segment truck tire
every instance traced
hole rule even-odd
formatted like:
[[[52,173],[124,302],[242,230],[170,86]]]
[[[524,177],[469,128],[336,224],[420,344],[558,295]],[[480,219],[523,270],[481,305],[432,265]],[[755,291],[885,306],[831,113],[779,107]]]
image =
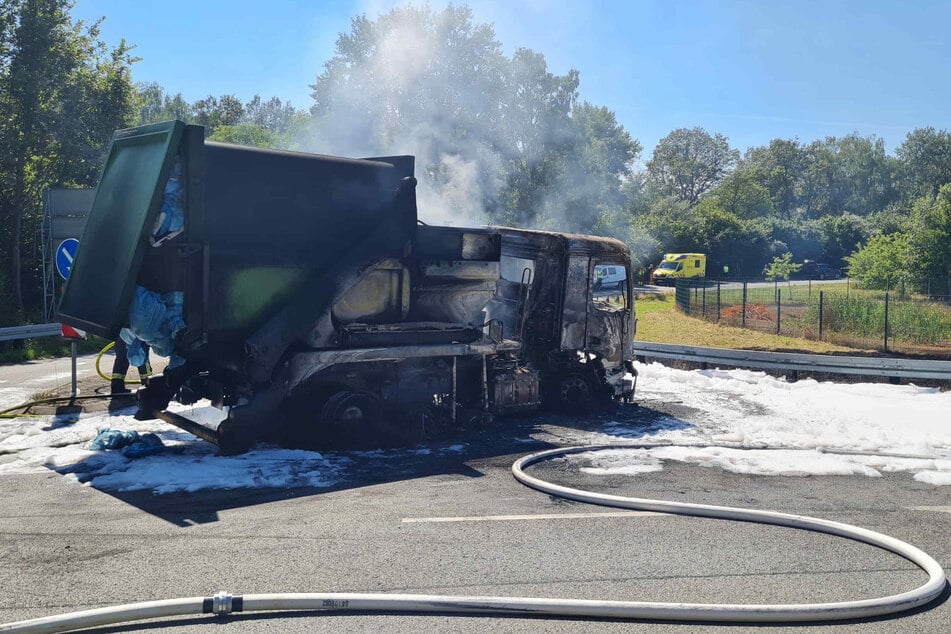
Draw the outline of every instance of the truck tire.
[[[376,408],[376,399],[370,394],[344,390],[332,394],[321,409],[321,419],[334,426],[350,428],[364,424],[373,419]]]
[[[571,372],[560,377],[557,383],[556,388],[555,399],[558,405],[573,410],[585,408],[591,404],[594,398],[594,392],[591,381],[583,375],[575,372]]]

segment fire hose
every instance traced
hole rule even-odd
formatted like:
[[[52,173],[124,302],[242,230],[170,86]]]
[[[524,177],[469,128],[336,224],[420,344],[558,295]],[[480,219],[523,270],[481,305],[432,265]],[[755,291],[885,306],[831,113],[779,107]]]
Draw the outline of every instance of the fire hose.
[[[557,497],[609,507],[769,524],[824,533],[872,545],[901,556],[927,573],[928,581],[917,588],[898,594],[869,599],[816,604],[705,604],[506,597],[368,593],[291,593],[232,595],[223,591],[209,597],[193,597],[141,602],[45,617],[0,625],[0,632],[51,633],[165,617],[202,614],[226,615],[234,613],[264,611],[382,612],[460,614],[492,614],[512,617],[549,615],[582,618],[599,618],[748,623],[824,622],[895,614],[925,605],[938,598],[947,586],[947,579],[939,563],[920,549],[890,536],[840,522],[777,512],[619,496],[589,492],[554,484],[527,474],[524,469],[541,462],[576,453],[620,448],[643,449],[649,444],[591,446],[553,449],[532,454],[517,460],[512,467],[513,477],[526,486]]]

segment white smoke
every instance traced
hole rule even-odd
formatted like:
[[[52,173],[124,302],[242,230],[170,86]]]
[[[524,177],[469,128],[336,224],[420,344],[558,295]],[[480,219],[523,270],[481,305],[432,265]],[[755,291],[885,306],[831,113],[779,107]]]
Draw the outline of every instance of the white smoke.
[[[564,231],[595,226],[602,210],[584,208],[575,203],[603,184],[588,177],[584,158],[579,151],[556,168],[546,163],[549,148],[567,146],[574,133],[566,117],[551,114],[574,103],[577,75],[572,75],[565,89],[554,89],[559,79],[549,76],[542,55],[520,50],[511,58],[504,55],[491,26],[479,23],[468,8],[451,5],[439,11],[424,7],[401,6],[383,13],[354,19],[351,30],[338,40],[337,54],[327,62],[317,81],[313,126],[298,147],[306,151],[355,157],[407,154],[416,156],[417,196],[420,218],[428,223],[475,226],[501,220],[498,211],[510,208],[512,202],[505,200],[507,180],[517,168],[523,179],[521,191],[537,192],[533,203],[521,202],[522,216],[513,215],[511,222]]]

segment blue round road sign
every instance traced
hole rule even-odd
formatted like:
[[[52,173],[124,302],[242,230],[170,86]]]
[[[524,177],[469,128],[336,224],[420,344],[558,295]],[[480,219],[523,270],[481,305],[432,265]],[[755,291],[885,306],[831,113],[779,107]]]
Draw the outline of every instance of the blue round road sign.
[[[57,271],[64,280],[68,278],[78,248],[79,242],[76,238],[69,238],[62,241],[56,251],[56,257],[55,259]]]

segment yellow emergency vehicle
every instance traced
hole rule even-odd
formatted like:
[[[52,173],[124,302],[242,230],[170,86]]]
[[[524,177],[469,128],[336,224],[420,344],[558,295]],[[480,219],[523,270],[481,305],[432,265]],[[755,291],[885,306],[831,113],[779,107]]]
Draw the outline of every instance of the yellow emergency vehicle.
[[[707,257],[704,253],[668,253],[664,255],[663,261],[655,269],[652,276],[653,283],[660,285],[673,285],[676,279],[687,278],[705,278]]]

